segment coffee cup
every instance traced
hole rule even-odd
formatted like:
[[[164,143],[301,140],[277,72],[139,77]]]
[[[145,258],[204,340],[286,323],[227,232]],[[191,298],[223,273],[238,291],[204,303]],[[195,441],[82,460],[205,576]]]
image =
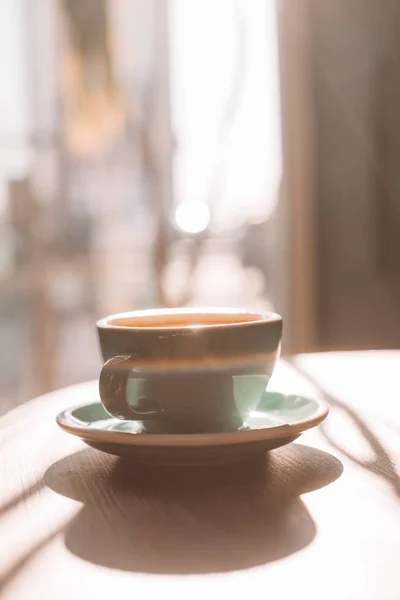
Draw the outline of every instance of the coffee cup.
[[[243,426],[249,413],[255,410],[268,383],[279,355],[282,331],[282,318],[273,312],[261,313],[228,308],[151,309],[111,315],[97,322],[98,339],[104,363],[99,380],[100,399],[107,412],[118,419],[142,421],[146,431],[165,433],[204,433],[234,431]]]

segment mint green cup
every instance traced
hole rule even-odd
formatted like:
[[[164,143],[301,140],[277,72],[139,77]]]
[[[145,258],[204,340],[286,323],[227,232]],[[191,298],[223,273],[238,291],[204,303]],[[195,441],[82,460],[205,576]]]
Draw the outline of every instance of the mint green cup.
[[[163,433],[205,433],[233,431],[243,426],[249,413],[256,409],[271,376],[280,352],[283,319],[275,313],[259,313],[229,308],[194,309],[190,308],[139,311],[114,315],[98,321],[97,328],[99,343],[104,363],[99,380],[100,399],[108,413],[119,419],[142,421],[147,431]]]

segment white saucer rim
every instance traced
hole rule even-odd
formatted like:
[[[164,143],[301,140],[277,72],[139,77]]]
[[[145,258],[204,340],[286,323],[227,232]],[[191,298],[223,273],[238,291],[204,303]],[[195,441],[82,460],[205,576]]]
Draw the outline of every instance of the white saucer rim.
[[[129,432],[96,429],[80,424],[72,413],[79,408],[99,403],[94,401],[86,402],[70,407],[60,412],[55,419],[61,429],[84,440],[133,446],[170,447],[199,447],[228,445],[278,439],[294,436],[317,426],[328,416],[329,408],[327,404],[319,398],[308,398],[317,404],[317,410],[313,416],[299,420],[294,423],[286,424],[263,428],[219,433],[195,434],[156,434],[152,433],[136,434]],[[281,394],[288,396],[293,396],[293,394]]]

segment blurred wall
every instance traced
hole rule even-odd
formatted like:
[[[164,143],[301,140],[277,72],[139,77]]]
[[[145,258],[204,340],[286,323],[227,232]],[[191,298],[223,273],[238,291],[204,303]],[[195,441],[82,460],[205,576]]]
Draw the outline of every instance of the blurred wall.
[[[281,0],[278,2],[281,73],[284,173],[280,207],[272,227],[280,243],[273,246],[270,258],[276,274],[273,283],[274,296],[279,295],[284,316],[286,349],[290,352],[400,346],[400,133],[400,4],[392,0],[300,0],[296,2]]]
[[[313,0],[309,4],[312,36],[311,64],[315,121],[315,186],[318,230],[317,234],[318,264],[317,272],[319,301],[318,327],[321,346],[331,347],[400,347],[400,53],[400,4],[391,0],[339,0],[324,2]]]

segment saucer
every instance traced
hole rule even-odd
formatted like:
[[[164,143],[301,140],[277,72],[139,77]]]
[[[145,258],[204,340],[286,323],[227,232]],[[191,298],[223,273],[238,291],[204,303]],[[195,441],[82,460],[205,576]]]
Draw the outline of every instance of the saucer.
[[[235,431],[224,433],[194,434],[173,434],[147,433],[140,421],[121,421],[110,416],[99,402],[90,402],[63,411],[57,417],[57,423],[65,431],[81,438],[88,445],[101,451],[118,456],[134,458],[143,462],[161,464],[205,464],[218,461],[237,461],[287,444],[298,438],[301,433],[321,423],[328,414],[328,407],[320,400],[294,395],[286,395],[275,392],[265,392],[256,411],[252,413],[243,427]]]

